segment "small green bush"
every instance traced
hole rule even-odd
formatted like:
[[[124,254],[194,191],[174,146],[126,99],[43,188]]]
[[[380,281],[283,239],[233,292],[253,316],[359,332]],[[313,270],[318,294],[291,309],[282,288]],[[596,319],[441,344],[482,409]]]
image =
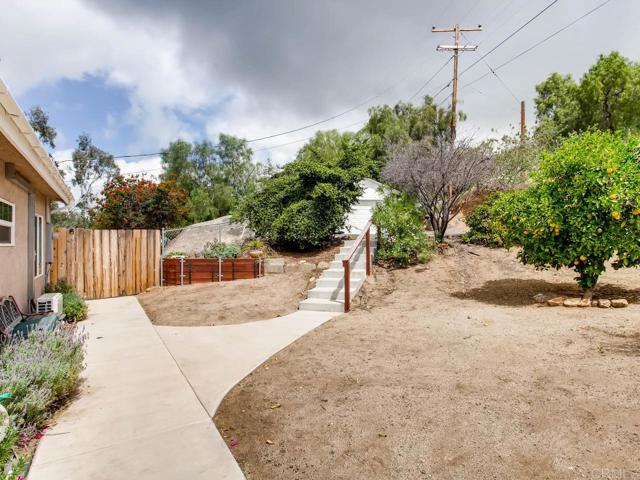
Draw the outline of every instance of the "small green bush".
[[[86,320],[88,313],[88,306],[82,297],[74,292],[63,294],[63,303],[66,319],[74,321],[81,321]]]
[[[243,255],[247,255],[249,251],[254,250],[260,250],[265,256],[268,251],[268,246],[261,240],[256,238],[256,239],[247,240],[242,246],[241,250]]]
[[[236,258],[240,256],[241,252],[241,248],[239,245],[231,243],[232,244],[218,243],[209,243],[205,248],[203,255],[206,258]]]
[[[71,285],[67,283],[65,279],[59,279],[56,283],[52,284],[47,284],[45,287],[45,292],[48,293],[63,293],[61,294],[75,293],[75,289]]]
[[[498,197],[497,193],[488,197],[481,203],[475,206],[465,217],[466,223],[470,230],[463,235],[463,242],[491,247],[501,247],[503,244],[495,225],[495,221],[492,214],[492,208]]]
[[[56,292],[63,294],[63,308],[66,319],[74,321],[82,321],[86,319],[88,315],[88,306],[84,300],[66,280],[60,279],[54,284],[48,284],[45,288],[45,292],[52,293]]]
[[[413,264],[426,262],[432,257],[436,245],[428,237],[424,229],[423,219],[424,215],[407,196],[388,195],[383,202],[375,207],[373,215],[373,221],[377,229],[377,259],[382,263],[401,267],[405,267]]]

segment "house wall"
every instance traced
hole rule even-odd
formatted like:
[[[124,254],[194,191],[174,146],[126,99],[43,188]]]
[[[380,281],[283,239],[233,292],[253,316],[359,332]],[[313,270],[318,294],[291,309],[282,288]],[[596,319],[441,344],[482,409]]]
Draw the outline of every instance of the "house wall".
[[[0,246],[0,296],[13,295],[23,311],[28,311],[28,262],[33,262],[33,254],[28,253],[28,223],[34,220],[28,218],[28,193],[20,187],[5,177],[5,168],[4,161],[0,158],[0,198],[14,204],[15,226],[15,241],[14,246]],[[35,206],[36,213],[41,214],[47,223],[49,221],[48,202],[46,197],[40,193],[36,193]],[[34,282],[34,294],[36,298],[43,292],[46,281],[46,268],[45,275],[30,280]]]
[[[5,164],[0,158],[0,198],[14,204],[15,208],[14,212],[16,228],[14,246],[0,246],[0,263],[2,267],[0,273],[0,296],[11,295],[15,297],[21,308],[25,308],[28,302],[27,295],[27,263],[28,259],[27,246],[27,222],[28,194],[21,188],[5,178]]]

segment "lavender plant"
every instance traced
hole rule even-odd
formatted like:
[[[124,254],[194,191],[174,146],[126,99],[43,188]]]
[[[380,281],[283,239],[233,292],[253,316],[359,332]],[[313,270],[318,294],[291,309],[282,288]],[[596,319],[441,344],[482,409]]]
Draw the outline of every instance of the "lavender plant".
[[[11,397],[3,402],[10,416],[11,424],[0,444],[0,480],[21,478],[19,474],[24,470],[25,459],[15,456],[15,446],[20,442],[26,443],[37,434],[39,430],[46,422],[52,411],[72,395],[78,387],[84,362],[86,336],[83,331],[65,326],[60,326],[51,332],[32,331],[28,338],[14,338],[0,346],[0,393],[10,393]]]

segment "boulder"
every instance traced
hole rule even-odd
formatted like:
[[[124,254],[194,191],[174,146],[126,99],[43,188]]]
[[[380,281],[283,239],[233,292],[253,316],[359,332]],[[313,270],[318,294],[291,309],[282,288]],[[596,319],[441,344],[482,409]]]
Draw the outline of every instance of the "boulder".
[[[587,307],[591,307],[592,303],[591,298],[583,298],[579,300],[578,307],[582,307],[583,308]]]
[[[533,300],[537,303],[542,304],[546,303],[547,299],[547,297],[545,294],[539,293],[533,296]]]
[[[599,299],[598,302],[598,307],[601,308],[610,308],[611,306],[611,301],[608,299]]]
[[[564,301],[564,297],[557,297],[547,300],[547,305],[552,306],[562,306]]]
[[[322,261],[317,264],[317,268],[321,270],[324,270],[329,268],[329,263],[324,261]]]
[[[284,258],[268,258],[266,261],[266,273],[284,273],[285,269],[285,262]]]
[[[316,269],[316,264],[307,262],[303,260],[299,262],[297,266],[297,270],[303,272],[310,272]]]
[[[564,300],[563,305],[566,307],[578,307],[581,301],[581,299],[579,298],[568,298]]]
[[[629,303],[628,302],[626,299],[612,299],[611,302],[611,306],[615,308],[622,308],[627,307]]]

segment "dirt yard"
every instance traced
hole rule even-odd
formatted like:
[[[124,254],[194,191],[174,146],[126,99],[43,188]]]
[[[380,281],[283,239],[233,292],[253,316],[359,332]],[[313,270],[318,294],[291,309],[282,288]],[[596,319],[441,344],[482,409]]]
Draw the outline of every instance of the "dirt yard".
[[[298,254],[279,252],[287,266],[287,274],[269,274],[258,279],[242,280],[235,281],[155,288],[138,296],[139,301],[152,322],[157,325],[186,326],[203,326],[237,324],[252,321],[265,320],[288,314],[296,310],[300,301],[304,298],[310,286],[309,279],[314,276],[320,276],[318,271],[298,271],[300,261],[313,264],[330,261],[341,246],[337,245],[321,251]]]
[[[459,245],[436,257],[428,266],[393,272],[378,272],[359,308],[328,322],[278,354],[229,392],[214,419],[227,442],[238,441],[231,450],[249,479],[350,479],[640,479],[640,271],[634,270],[607,273],[601,280],[600,294],[623,295],[634,303],[624,309],[546,307],[533,303],[535,293],[575,293],[570,272],[537,272],[516,262],[514,253]]]

